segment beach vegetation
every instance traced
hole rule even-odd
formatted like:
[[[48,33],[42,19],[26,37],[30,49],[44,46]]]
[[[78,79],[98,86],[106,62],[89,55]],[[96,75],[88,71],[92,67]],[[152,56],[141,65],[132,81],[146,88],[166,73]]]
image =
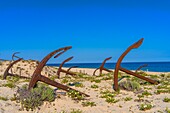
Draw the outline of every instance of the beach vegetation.
[[[69,112],[72,113],[83,113],[82,110],[78,109],[73,109]]]
[[[58,113],[68,113],[66,111],[62,110],[62,111]]]
[[[144,96],[151,96],[152,94],[146,90],[147,91],[145,91],[141,94]]]
[[[8,99],[9,98],[0,96],[0,100],[7,101]]]
[[[58,79],[58,76],[54,75],[52,76],[51,76],[48,78],[54,81],[56,79]]]
[[[98,85],[94,85],[96,84],[92,85],[91,84],[91,88],[95,88],[94,89],[98,88]]]
[[[126,101],[131,101],[133,99],[131,97],[127,97],[123,99]]]
[[[144,89],[148,90],[152,90],[152,88],[148,87],[144,87]]]
[[[112,80],[113,78],[113,76],[109,73],[107,74],[105,74],[107,75],[103,77],[102,80]]]
[[[99,93],[103,94],[99,97],[101,98],[105,98],[105,101],[109,103],[115,103],[119,101],[120,100],[113,98],[115,97],[117,93],[113,92],[110,92],[109,90],[105,90],[107,91],[103,91]]]
[[[81,88],[85,86],[81,83],[77,83],[76,85],[75,83],[75,87],[81,87]]]
[[[7,76],[7,81],[14,83],[18,82],[20,80],[19,76]]]
[[[16,87],[15,83],[11,82],[7,82],[7,83],[2,85],[2,86],[11,88],[15,88]]]
[[[132,91],[137,91],[141,90],[141,88],[140,84],[134,81],[127,80],[125,81],[124,81],[119,84],[120,88],[125,90]]]
[[[167,106],[165,110],[166,113],[170,113],[170,110]]]
[[[170,98],[166,97],[162,100],[165,102],[170,102]]]
[[[150,110],[153,106],[150,104],[141,104],[140,106],[140,110],[143,111]]]
[[[73,99],[74,100],[84,100],[85,96],[84,98],[84,95],[80,94],[80,92],[73,90],[69,90],[71,91],[67,92],[67,95]]]
[[[63,79],[62,79],[61,83],[65,84],[69,82],[69,80],[65,78]]]
[[[86,102],[82,102],[82,106],[85,107],[91,106],[90,107],[96,106],[95,102],[92,102],[88,101]]]
[[[99,79],[94,79],[90,82],[100,83],[102,81]]]
[[[107,97],[106,100],[106,102],[111,103],[115,103],[119,102],[119,100],[111,97]]]
[[[17,102],[21,103],[22,107],[23,111],[24,109],[24,107],[27,111],[31,110],[35,110],[33,109],[37,108],[42,105],[44,101],[46,101],[51,102],[55,100],[55,94],[53,89],[42,84],[37,84],[37,86],[29,91],[28,88],[28,86],[26,85],[24,85],[20,88],[18,88],[17,93],[15,96]]]
[[[169,85],[160,85],[156,88],[159,89],[169,89],[170,87],[167,86]]]
[[[160,89],[156,91],[155,94],[168,93],[170,93],[170,89]]]

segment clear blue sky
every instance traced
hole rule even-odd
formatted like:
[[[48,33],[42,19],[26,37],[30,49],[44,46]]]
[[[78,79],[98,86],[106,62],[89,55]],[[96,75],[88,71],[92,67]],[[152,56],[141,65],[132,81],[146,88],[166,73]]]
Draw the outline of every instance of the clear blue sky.
[[[132,51],[124,60],[126,62],[157,61],[170,61],[170,0],[97,0],[45,0],[30,0],[28,1],[24,0],[18,1],[0,0],[0,40],[1,44],[0,49],[0,58],[7,59],[11,59],[12,53],[17,51],[21,52],[20,56],[28,59],[41,60],[45,55],[54,50],[66,46],[71,45],[74,47],[58,59],[49,60],[51,61],[49,62],[58,63],[70,56],[74,56],[73,62],[100,62],[107,57],[111,56],[113,57],[110,62],[116,62],[119,57],[127,47],[143,37],[145,38],[144,42],[140,48]]]

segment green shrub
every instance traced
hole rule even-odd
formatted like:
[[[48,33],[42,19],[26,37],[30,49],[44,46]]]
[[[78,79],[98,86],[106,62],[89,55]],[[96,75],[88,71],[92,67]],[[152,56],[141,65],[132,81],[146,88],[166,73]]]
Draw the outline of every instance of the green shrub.
[[[134,81],[127,80],[127,81],[122,82],[119,84],[120,88],[130,91],[137,91],[141,90],[140,84]]]
[[[20,88],[17,90],[16,101],[19,101],[24,109],[25,107],[28,112],[31,109],[32,110],[42,105],[44,101],[48,101],[51,102],[55,100],[55,95],[54,90],[49,87],[46,86],[42,84],[38,84],[37,86],[29,91],[27,89],[29,88],[25,85],[21,88]]]

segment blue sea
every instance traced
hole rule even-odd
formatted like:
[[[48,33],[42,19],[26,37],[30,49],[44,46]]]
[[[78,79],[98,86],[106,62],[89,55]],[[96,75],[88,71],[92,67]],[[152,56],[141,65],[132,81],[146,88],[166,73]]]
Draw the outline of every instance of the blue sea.
[[[131,70],[135,70],[139,67],[144,64],[148,64],[148,66],[141,69],[141,70],[155,72],[170,72],[170,62],[129,62],[127,63],[123,63],[122,62],[121,67]],[[80,68],[97,68],[102,64],[100,63],[68,63],[64,64],[64,67],[77,66]],[[109,69],[114,69],[116,64],[117,63],[107,63],[106,62],[105,67]],[[48,64],[48,66],[58,66],[61,64]]]

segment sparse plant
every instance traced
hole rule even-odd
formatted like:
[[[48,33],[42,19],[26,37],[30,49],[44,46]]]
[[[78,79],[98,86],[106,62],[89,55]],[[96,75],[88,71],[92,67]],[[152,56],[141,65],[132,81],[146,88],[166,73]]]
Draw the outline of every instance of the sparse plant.
[[[73,110],[69,113],[81,113],[83,112],[79,109],[75,110],[77,109],[71,109]]]
[[[48,78],[50,78],[50,79],[54,81],[54,80],[58,78],[59,77],[55,75]]]
[[[85,86],[81,83],[77,83],[76,85],[75,83],[75,87],[83,87]]]
[[[170,98],[166,97],[162,100],[165,102],[170,102]]]
[[[113,92],[111,92],[107,90],[100,93],[103,95],[99,97],[107,99],[105,101],[109,103],[115,103],[119,101],[120,100],[117,100],[114,98],[116,94]]]
[[[151,93],[146,90],[146,92],[145,90],[142,94],[143,96],[147,96],[152,95]]]
[[[98,85],[94,85],[96,84],[92,85],[91,84],[91,88],[95,88],[94,89],[98,88]]]
[[[64,83],[64,84],[69,82],[69,80],[65,78],[60,82]]]
[[[67,94],[68,94],[68,96],[72,98],[74,100],[84,100],[84,95],[80,94],[81,93],[74,90],[70,90]]]
[[[170,89],[160,89],[155,92],[157,94],[166,93],[170,93]]]
[[[90,82],[100,83],[102,81],[99,79],[95,79]]]
[[[153,106],[150,104],[141,104],[140,106],[140,110],[143,111],[150,110]]]
[[[165,110],[166,113],[170,113],[170,108],[169,110],[167,106]]]
[[[115,103],[119,101],[120,100],[116,100],[116,99],[111,97],[107,97],[106,100],[106,102],[111,103]]]
[[[0,100],[7,101],[8,99],[9,98],[0,96]]]
[[[7,83],[2,85],[2,86],[11,88],[15,88],[17,86],[12,82],[7,82]]]
[[[18,82],[20,78],[18,77],[20,76],[7,76],[7,80],[10,82],[14,83]]]
[[[85,107],[90,106],[91,107],[96,106],[95,102],[91,102],[87,101],[88,102],[82,102],[82,106]]]
[[[127,97],[123,100],[127,101],[131,101],[133,99],[131,97]]]

